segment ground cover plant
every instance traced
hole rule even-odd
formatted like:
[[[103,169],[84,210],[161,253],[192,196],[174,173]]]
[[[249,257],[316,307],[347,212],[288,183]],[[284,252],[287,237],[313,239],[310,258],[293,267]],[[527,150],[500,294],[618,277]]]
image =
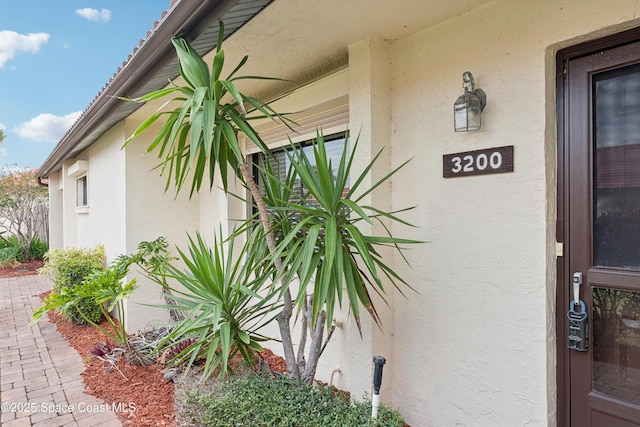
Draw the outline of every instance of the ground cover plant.
[[[180,415],[186,425],[228,427],[244,426],[261,427],[273,426],[286,427],[318,427],[369,426],[402,427],[406,424],[398,412],[382,405],[379,410],[378,419],[371,419],[371,401],[353,402],[342,392],[326,386],[310,386],[289,378],[276,378],[270,375],[250,375],[242,377],[230,377],[223,381],[219,381],[209,390],[196,387],[188,389],[178,406]]]
[[[0,268],[12,263],[24,263],[33,260],[42,260],[48,250],[48,244],[37,237],[32,240],[29,250],[29,256],[26,255],[25,250],[26,246],[24,242],[20,240],[17,236],[10,236],[7,238],[0,239]]]

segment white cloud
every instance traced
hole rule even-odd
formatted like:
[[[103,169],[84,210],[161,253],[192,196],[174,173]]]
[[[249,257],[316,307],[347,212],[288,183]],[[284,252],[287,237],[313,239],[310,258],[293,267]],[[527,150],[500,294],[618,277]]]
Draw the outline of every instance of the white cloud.
[[[0,130],[5,131],[6,131],[6,126],[4,124],[0,123]]]
[[[14,58],[18,52],[38,53],[41,45],[45,43],[49,40],[49,34],[43,33],[38,33],[20,34],[13,31],[0,31],[0,68],[2,68],[6,62]]]
[[[82,113],[78,111],[62,116],[57,116],[50,114],[41,114],[24,123],[19,125],[14,128],[14,132],[23,138],[34,140],[40,142],[58,142],[66,132],[76,121]]]
[[[111,12],[107,9],[103,9],[99,10],[91,8],[84,8],[82,9],[78,9],[74,12],[80,16],[89,21],[104,22],[108,22],[111,18]]]

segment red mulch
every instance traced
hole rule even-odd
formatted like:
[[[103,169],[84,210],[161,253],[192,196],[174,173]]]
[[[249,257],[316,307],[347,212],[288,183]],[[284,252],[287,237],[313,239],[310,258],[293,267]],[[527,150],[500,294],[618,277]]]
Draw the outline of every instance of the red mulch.
[[[124,426],[175,426],[174,393],[173,383],[164,380],[158,366],[131,366],[124,357],[119,357],[116,363],[117,370],[109,364],[94,357],[90,353],[96,344],[108,340],[102,332],[91,326],[81,326],[75,325],[63,317],[52,312],[48,312],[49,319],[61,334],[85,361],[85,369],[81,374],[85,384],[85,393],[96,397],[108,404],[122,404],[126,410],[131,403],[135,406],[135,411],[115,412]],[[108,323],[103,321],[102,327],[108,328]],[[45,293],[40,296],[44,298],[49,293]]]
[[[23,263],[14,263],[7,265],[0,269],[0,278],[13,277],[20,276],[37,274],[37,270],[44,265],[44,261],[40,260],[33,260]]]
[[[85,393],[92,395],[108,404],[124,404],[124,409],[130,408],[129,404],[135,405],[135,409],[116,414],[124,426],[176,426],[176,417],[174,403],[174,382],[164,380],[159,366],[134,366],[129,364],[124,357],[120,357],[116,363],[118,369],[110,368],[109,364],[91,356],[91,351],[97,343],[103,343],[107,340],[102,332],[91,326],[76,326],[60,315],[49,312],[49,319],[61,334],[85,361],[85,369],[81,374],[85,384]],[[37,269],[43,266],[43,261],[32,261],[32,262],[8,266],[0,269],[0,277],[11,277],[37,274]],[[286,362],[266,348],[260,355],[266,360],[273,371],[286,372]],[[39,296],[44,299],[49,292],[45,292]],[[104,320],[103,327],[108,324]]]
[[[82,374],[86,389],[85,393],[95,396],[107,404],[123,403],[126,408],[129,403],[135,404],[135,411],[116,413],[124,426],[175,426],[174,389],[173,382],[164,380],[159,365],[145,367],[130,365],[123,356],[117,359],[116,365],[118,369],[110,368],[109,364],[91,356],[91,351],[97,343],[106,341],[104,334],[92,326],[77,326],[55,313],[49,312],[49,319],[68,342],[85,360],[85,368]],[[286,373],[286,362],[266,348],[260,355],[269,362],[270,369]],[[105,320],[102,325],[105,329],[108,324]]]

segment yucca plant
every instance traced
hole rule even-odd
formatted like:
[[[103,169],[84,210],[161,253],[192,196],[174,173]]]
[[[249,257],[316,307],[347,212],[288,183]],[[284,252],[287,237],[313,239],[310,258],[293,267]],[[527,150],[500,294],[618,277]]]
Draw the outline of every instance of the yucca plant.
[[[200,189],[206,174],[211,188],[216,174],[220,175],[224,190],[228,191],[228,169],[234,171],[251,193],[258,214],[240,229],[251,232],[247,241],[253,249],[244,253],[261,253],[267,257],[254,263],[259,276],[273,279],[269,292],[277,291],[282,308],[277,317],[288,373],[292,377],[312,381],[321,351],[325,323],[330,323],[336,304],[342,304],[342,285],[346,285],[349,306],[359,323],[359,303],[378,320],[369,289],[384,293],[381,276],[387,276],[394,285],[405,282],[382,259],[376,248],[416,242],[390,237],[372,237],[363,235],[356,227],[359,221],[371,222],[375,220],[401,221],[393,214],[359,204],[363,197],[387,180],[397,169],[386,176],[372,187],[354,195],[373,163],[356,179],[348,198],[342,198],[352,166],[355,147],[350,157],[345,150],[336,175],[327,161],[321,133],[314,154],[315,166],[302,154],[294,154],[289,157],[294,165],[285,184],[266,166],[262,168],[264,192],[258,186],[238,142],[237,133],[242,133],[266,155],[270,155],[268,148],[251,125],[251,120],[257,118],[277,119],[290,126],[286,116],[275,112],[267,103],[243,94],[235,85],[242,79],[268,79],[255,76],[236,76],[248,58],[242,60],[225,79],[221,78],[224,61],[222,46],[224,28],[221,22],[215,55],[210,69],[198,53],[182,38],[172,38],[180,63],[180,72],[185,84],[153,92],[135,101],[146,102],[168,97],[168,101],[137,128],[126,143],[130,142],[160,119],[162,126],[147,148],[148,152],[157,151],[161,173],[167,174],[167,190],[172,182],[178,192],[192,176],[190,195]],[[191,262],[192,279],[185,280],[201,303],[195,305],[182,300],[183,308],[194,311],[184,322],[203,322],[219,312],[203,315],[199,309],[208,303],[211,311],[221,303],[201,283],[208,283],[211,266]],[[207,353],[208,371],[217,363],[225,366],[228,347],[227,331],[220,329],[198,329],[200,341],[190,348],[192,358],[203,356],[201,349],[224,345],[222,354]],[[302,323],[311,330],[310,356],[305,358],[306,334],[302,334],[297,356],[294,350],[291,321],[295,307],[303,312]],[[312,207],[299,200],[291,200],[292,180],[301,179],[319,204]],[[302,280],[296,300],[292,298],[290,285],[297,276]],[[199,258],[203,249],[195,250],[193,241],[190,251]],[[315,275],[315,281],[311,293],[307,289]],[[192,327],[183,327],[182,332],[191,331]]]
[[[362,203],[366,196],[388,180],[408,162],[403,163],[369,187],[363,188],[363,182],[380,155],[379,152],[358,176],[352,175],[352,168],[358,145],[358,139],[351,145],[347,134],[338,165],[332,164],[327,153],[323,134],[318,131],[311,156],[293,146],[287,153],[291,167],[284,182],[269,166],[260,169],[266,195],[265,200],[272,219],[273,230],[277,238],[277,247],[271,258],[281,261],[276,275],[282,278],[282,291],[288,291],[288,285],[298,282],[295,302],[302,317],[303,330],[310,328],[311,340],[308,357],[299,352],[296,362],[301,380],[312,383],[321,351],[325,325],[330,328],[335,308],[342,306],[344,292],[351,312],[360,330],[360,306],[364,307],[381,327],[378,314],[370,293],[384,294],[383,276],[402,293],[402,286],[412,288],[385,263],[378,249],[382,247],[392,247],[402,254],[401,246],[420,243],[416,240],[393,237],[388,226],[394,222],[409,226],[410,224],[396,216],[397,212],[387,212]],[[359,222],[372,225],[377,221],[388,234],[381,236],[367,236],[358,227]],[[293,196],[293,186],[297,178],[307,194]],[[298,348],[306,347],[303,340]]]
[[[348,136],[338,165],[334,168],[327,155],[323,134],[319,131],[313,145],[313,157],[309,159],[304,150],[293,149],[287,153],[291,164],[307,193],[300,203],[288,202],[286,208],[289,214],[299,218],[298,223],[282,239],[274,256],[284,258],[282,263],[288,273],[283,282],[291,283],[296,275],[300,280],[300,288],[296,302],[302,308],[306,288],[313,281],[312,319],[316,320],[322,310],[327,309],[327,319],[332,319],[335,302],[342,303],[342,287],[337,285],[344,284],[351,310],[359,327],[359,304],[369,311],[375,322],[380,321],[366,285],[377,287],[379,291],[384,292],[381,273],[401,292],[400,284],[410,287],[408,283],[394,272],[384,261],[376,248],[389,245],[401,252],[400,245],[415,244],[421,241],[393,237],[388,227],[389,223],[398,222],[408,226],[412,225],[396,216],[396,212],[386,212],[371,206],[362,204],[362,200],[408,163],[403,163],[368,188],[360,189],[361,185],[380,155],[380,151],[358,176],[352,176],[351,170],[358,143],[357,138],[349,155],[349,141]],[[361,221],[372,225],[375,219],[387,232],[387,236],[368,236],[363,234],[357,226]],[[283,187],[286,182],[279,181]]]
[[[185,319],[179,322],[163,342],[163,346],[171,350],[170,362],[176,365],[186,364],[188,370],[196,361],[204,360],[203,379],[210,377],[218,367],[223,375],[229,370],[229,361],[239,352],[248,363],[255,361],[254,353],[262,350],[260,343],[269,339],[258,332],[265,324],[272,322],[278,291],[272,290],[260,295],[270,277],[267,273],[261,273],[257,265],[263,262],[260,251],[253,251],[249,245],[243,245],[238,253],[234,253],[234,238],[223,242],[219,231],[214,238],[213,247],[209,246],[197,232],[195,240],[189,236],[189,253],[179,250],[180,258],[187,267],[183,270],[173,266],[169,268],[168,277],[176,280],[182,287],[172,287],[169,297],[176,305],[169,305],[164,308],[180,310],[187,314]]]
[[[277,80],[268,77],[236,75],[248,60],[246,56],[225,79],[221,77],[224,64],[224,52],[222,48],[224,25],[220,23],[217,49],[210,69],[202,58],[183,37],[173,37],[172,41],[180,63],[180,73],[186,84],[155,91],[136,99],[122,99],[144,103],[158,99],[169,97],[168,101],[138,127],[125,142],[125,146],[160,119],[165,119],[159,132],[148,146],[147,152],[158,150],[159,166],[163,175],[168,167],[166,190],[173,182],[177,192],[184,186],[189,171],[193,169],[190,196],[200,188],[208,171],[210,189],[218,170],[225,190],[228,182],[228,167],[246,180],[252,178],[237,139],[237,133],[244,133],[261,151],[268,152],[268,148],[248,121],[263,118],[277,118],[289,122],[284,116],[276,113],[268,104],[240,92],[234,84],[239,80],[245,79],[262,80]],[[247,116],[246,103],[253,112],[250,120]],[[174,109],[168,109],[177,103]]]

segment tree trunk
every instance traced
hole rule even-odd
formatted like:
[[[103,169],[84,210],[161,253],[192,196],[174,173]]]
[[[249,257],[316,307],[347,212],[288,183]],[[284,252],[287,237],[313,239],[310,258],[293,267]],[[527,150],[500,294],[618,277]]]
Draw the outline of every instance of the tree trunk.
[[[311,312],[306,308],[304,315],[307,319],[307,323],[309,327],[309,332],[311,336],[311,343],[309,351],[309,356],[306,362],[304,370],[302,373],[302,381],[306,384],[311,384],[315,376],[317,366],[321,352],[326,318],[326,311],[321,311],[316,320],[315,327],[312,327],[313,323],[312,324]],[[302,333],[306,335],[307,331],[306,330]]]
[[[291,294],[288,287],[283,296],[283,306],[282,310],[277,317],[277,321],[282,341],[285,359],[289,376],[299,379],[300,375],[293,346],[293,342],[291,334],[290,323],[293,311],[293,303]],[[276,249],[275,240],[268,214],[267,208],[259,188],[249,169],[246,160],[242,159],[240,162],[240,169],[243,177],[252,195],[258,209],[259,217],[266,234],[266,243],[271,254],[275,253]],[[281,266],[281,260],[277,258],[273,260],[278,270]]]

